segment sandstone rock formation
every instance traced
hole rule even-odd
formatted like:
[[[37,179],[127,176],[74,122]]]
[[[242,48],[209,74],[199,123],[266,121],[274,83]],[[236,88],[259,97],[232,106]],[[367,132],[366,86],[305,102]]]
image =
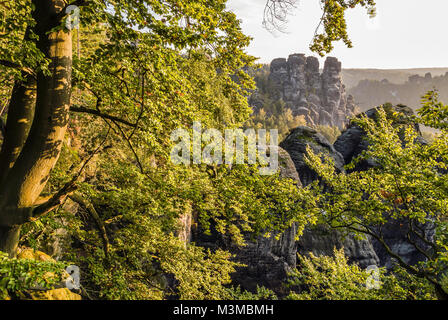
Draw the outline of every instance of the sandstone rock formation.
[[[304,255],[311,253],[317,256],[332,256],[334,248],[343,248],[349,262],[358,264],[362,269],[372,265],[392,267],[394,262],[380,244],[375,239],[368,237],[363,240],[358,239],[352,234],[345,234],[322,225],[310,226],[305,229],[303,235],[296,241],[297,228],[294,224],[277,240],[274,236],[270,238],[259,237],[254,241],[248,241],[246,247],[235,247],[223,237],[215,232],[211,236],[207,236],[200,232],[193,232],[192,241],[201,246],[214,249],[219,247],[229,250],[235,255],[235,260],[247,266],[238,268],[236,273],[232,275],[234,283],[241,285],[242,289],[255,291],[257,286],[264,286],[272,290],[281,296],[286,293],[284,284],[289,272],[297,266],[297,254]],[[302,126],[292,130],[280,145],[279,152],[279,160],[281,176],[295,180],[299,188],[319,179],[318,175],[307,166],[304,159],[308,145],[315,153],[325,153],[334,160],[335,168],[340,172],[344,172],[344,166],[368,147],[363,130],[352,123],[339,138],[334,145],[330,144],[327,139],[312,128]],[[383,227],[384,239],[393,251],[399,253],[407,263],[414,264],[424,259],[406,239],[407,229],[400,225],[400,221],[394,220]],[[391,112],[404,115],[397,118],[398,123],[403,123],[412,112],[410,108],[403,106],[389,106]],[[357,167],[356,170],[364,170],[376,165],[374,161],[369,160],[361,167]],[[420,225],[428,235],[434,231],[432,224]],[[377,109],[373,109],[366,112],[367,116],[372,118],[377,115]]]
[[[408,228],[407,223],[403,223],[399,220],[392,220],[384,226],[382,231],[386,242],[392,250],[400,255],[406,263],[415,264],[426,258],[407,240]],[[335,149],[343,155],[345,163],[349,163],[355,158],[368,148],[368,142],[364,139],[366,134],[360,127],[355,124],[351,123],[348,128],[344,131],[334,144]],[[393,106],[388,104],[383,106],[387,113],[395,113],[401,115],[395,121],[396,124],[407,124],[413,126],[417,132],[420,132],[419,125],[413,122],[408,118],[414,114],[411,108],[401,105]],[[379,242],[374,239],[370,240],[380,260],[380,265],[390,269],[393,265],[393,262],[390,256]],[[375,167],[378,164],[372,159],[367,159],[357,164],[354,171],[360,171]],[[418,224],[419,228],[423,229],[429,238],[434,236],[435,230],[434,224],[429,223],[424,224]],[[377,108],[373,108],[363,113],[368,117],[374,119],[378,113]],[[411,240],[416,242],[421,248],[429,249],[427,244],[416,238]],[[417,141],[422,144],[428,143],[420,136]]]
[[[334,148],[342,155],[346,164],[348,164],[355,158],[368,148],[368,144],[365,138],[366,134],[360,127],[353,123],[350,123],[345,131],[343,131],[334,144]],[[413,126],[416,131],[420,133],[420,129],[418,124],[409,122],[408,117],[414,115],[413,110],[407,106],[401,105],[392,106],[391,104],[386,104],[382,106],[387,113],[395,113],[403,115],[395,121],[398,123],[403,124],[407,123]],[[376,165],[374,161],[369,159],[358,164],[355,170],[365,170]],[[363,113],[363,114],[372,119],[373,119],[377,116],[378,108],[373,108]],[[419,139],[422,144],[428,143],[420,136]]]
[[[385,81],[371,80],[362,80],[356,85],[346,91],[353,96],[361,109],[364,111],[387,102],[394,104],[403,104],[409,106],[415,110],[421,107],[421,99],[422,95],[431,90],[438,89],[440,101],[448,101],[448,73],[444,74],[436,74],[427,73],[425,76],[416,74],[411,76],[406,80],[400,81],[389,78]]]
[[[292,227],[285,231],[277,241],[275,234],[268,238],[260,235],[255,241],[251,240],[247,237],[246,247],[238,247],[227,241],[225,237],[213,230],[210,236],[204,235],[200,229],[192,231],[192,241],[203,247],[214,249],[218,248],[224,248],[235,255],[235,261],[244,264],[246,267],[240,267],[232,276],[234,283],[240,285],[244,290],[256,291],[257,286],[264,286],[272,290],[281,295],[285,293],[282,289],[288,273],[296,267],[297,243],[295,238],[297,234],[297,226],[292,224]],[[281,177],[295,181],[298,187],[302,187],[300,180],[293,162],[287,151],[279,147],[279,164]]]
[[[362,240],[355,239],[353,235],[344,236],[343,234],[335,230],[330,230],[324,226],[318,225],[318,226],[306,228],[299,240],[297,250],[299,254],[304,255],[311,253],[315,256],[333,256],[334,252],[334,248],[339,249],[343,248],[344,252],[348,259],[349,263],[356,263],[362,268],[366,268],[373,265],[380,265],[380,260],[374,248],[370,239]]]
[[[280,143],[280,147],[286,150],[289,154],[294,163],[303,185],[307,186],[312,182],[318,179],[317,174],[311,169],[308,166],[305,162],[306,148],[310,147],[315,154],[323,153],[333,158],[337,171],[344,172],[344,160],[340,153],[336,151],[324,136],[313,129],[305,126],[301,126],[290,131],[290,134],[286,137],[284,141]]]
[[[274,86],[273,100],[282,100],[286,103],[286,107],[291,109],[294,115],[303,115],[310,126],[319,125],[326,125],[344,127],[347,119],[353,115],[355,109],[355,105],[353,97],[347,96],[341,75],[341,64],[335,57],[328,57],[325,63],[322,74],[320,72],[318,59],[314,57],[307,57],[303,54],[293,54],[287,59],[281,58],[275,59],[271,62],[269,80]]]
[[[316,256],[332,256],[334,248],[339,249],[343,247],[346,254],[350,262],[356,263],[362,267],[379,264],[379,259],[372,245],[369,240],[356,240],[353,235],[344,236],[339,231],[331,230],[323,226],[316,226],[314,227],[307,227],[297,243],[297,252],[302,255],[306,255],[312,253]],[[324,153],[334,160],[336,170],[340,172],[344,172],[344,160],[341,154],[329,143],[327,139],[313,129],[302,126],[292,130],[288,136],[280,145],[283,148],[288,151],[294,163],[303,185],[308,185],[319,178],[316,172],[309,168],[305,161],[307,145],[315,154]]]

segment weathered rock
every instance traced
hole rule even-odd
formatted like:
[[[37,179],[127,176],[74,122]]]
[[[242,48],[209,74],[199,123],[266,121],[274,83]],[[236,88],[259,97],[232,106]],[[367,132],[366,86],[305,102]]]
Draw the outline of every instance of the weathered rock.
[[[41,261],[54,261],[54,259],[52,258],[47,254],[43,252],[29,248],[23,248],[22,250],[21,248],[17,255],[17,259],[23,259]]]
[[[338,172],[344,172],[344,162],[343,158],[328,141],[325,137],[312,128],[301,126],[290,131],[290,134],[286,137],[284,141],[279,145],[289,153],[299,175],[301,181],[304,186],[308,185],[319,178],[316,172],[310,168],[308,166],[305,161],[306,151],[308,145],[315,154],[322,153],[331,157],[335,163],[335,167]]]
[[[306,228],[303,234],[298,241],[298,253],[302,255],[307,255],[312,252],[315,256],[333,256],[334,248],[338,249],[343,248],[346,255],[348,257],[349,263],[357,263],[362,269],[372,265],[379,265],[380,261],[369,239],[363,240],[355,239],[354,235],[349,235],[345,236],[341,233],[335,230],[330,230],[323,226],[315,226],[317,227]]]
[[[333,255],[334,248],[338,248],[344,247],[345,252],[351,262],[356,263],[362,267],[379,264],[379,260],[369,240],[356,240],[352,234],[345,237],[339,232],[333,230],[329,230],[323,226],[307,227],[299,240],[297,249],[299,254],[309,254],[311,251],[315,256],[326,255]],[[313,129],[306,127],[298,127],[290,132],[287,138],[280,144],[282,148],[288,151],[294,163],[303,185],[307,185],[319,178],[316,172],[308,167],[305,161],[305,157],[308,145],[315,154],[324,153],[334,160],[336,170],[340,172],[344,172],[344,162],[343,158],[328,141],[326,138]]]
[[[295,165],[288,152],[282,148],[280,146],[278,149],[279,158],[278,156],[279,161],[280,177],[287,179],[291,179],[295,181],[298,187],[302,186],[299,175],[296,169]]]
[[[388,246],[390,247],[391,251],[397,254],[402,258],[404,262],[413,265],[425,260],[427,258],[419,252],[407,239],[408,232],[409,230],[408,221],[395,220],[391,220],[386,224],[382,228],[383,239]],[[397,262],[392,259],[385,249],[383,245],[374,239],[372,239],[373,246],[380,260],[380,265],[385,267],[390,270]],[[419,224],[419,228],[423,229],[427,238],[431,240],[435,234],[435,225],[431,223],[427,223],[425,224]],[[430,251],[431,248],[416,236],[411,233],[411,240],[417,244],[421,248],[426,251]]]
[[[250,240],[249,235],[246,235],[246,246],[242,247],[235,246],[224,237],[216,232],[212,232],[210,236],[204,235],[201,230],[194,230],[192,234],[192,241],[203,247],[215,249],[216,248],[223,248],[228,250],[235,255],[235,261],[244,264],[246,267],[239,267],[232,277],[234,283],[240,285],[244,290],[256,291],[257,286],[264,286],[281,295],[285,293],[283,286],[289,272],[293,270],[296,266],[297,243],[295,239],[297,232],[297,226],[294,225],[279,236],[277,241],[275,233],[270,237],[259,236],[256,240]],[[280,177],[287,179],[292,179],[301,188],[301,183],[293,162],[287,151],[279,147],[279,161]]]
[[[257,286],[264,286],[273,290],[280,295],[283,294],[283,286],[289,272],[293,270],[296,266],[297,243],[295,238],[297,234],[297,225],[294,225],[279,236],[278,241],[275,234],[267,237],[260,236],[255,242],[248,241],[246,247],[235,247],[231,249],[232,253],[236,254],[236,261],[244,264],[248,267],[239,268],[233,276],[234,281],[239,284],[245,289],[255,291]],[[287,151],[279,147],[279,159],[280,177],[287,179],[292,179],[301,188],[301,183],[293,162]]]
[[[285,102],[287,107],[291,109],[294,115],[304,115],[308,125],[326,125],[344,127],[348,118],[352,116],[355,108],[354,100],[352,96],[347,97],[346,90],[342,82],[341,71],[341,64],[336,58],[328,57],[325,63],[322,75],[319,70],[319,62],[317,58],[313,57],[307,57],[303,54],[291,54],[288,59],[280,58],[276,59],[271,62],[269,80],[273,84],[274,90],[272,100],[281,100]],[[253,99],[250,99],[252,105],[255,110],[262,108],[262,102],[256,98],[256,92]]]
[[[407,222],[399,220],[392,220],[384,225],[382,229],[383,238],[386,243],[393,251],[401,256],[406,263],[414,264],[426,258],[407,240],[407,236],[409,228]],[[335,149],[343,155],[344,161],[348,164],[355,158],[368,148],[368,143],[365,139],[366,134],[360,127],[355,124],[351,123],[334,144]],[[411,117],[414,113],[411,108],[401,105],[394,106],[387,104],[383,106],[388,116],[394,113],[399,115],[394,117],[394,125],[407,125],[414,126],[415,130],[420,133],[419,124],[412,122]],[[380,265],[389,268],[393,266],[394,262],[386,251],[383,245],[373,238],[371,242],[380,261]],[[354,171],[360,171],[367,170],[378,165],[373,159],[367,159],[357,164]],[[419,227],[425,230],[425,234],[431,239],[435,233],[434,225],[429,222]],[[378,108],[373,108],[364,113],[368,117],[372,119],[376,118],[378,114]],[[411,236],[411,240],[416,243],[420,248],[429,249],[428,246],[415,236]],[[422,144],[428,143],[420,136],[417,141]]]
[[[235,260],[247,266],[245,267],[237,268],[237,272],[232,275],[234,283],[241,285],[243,289],[255,292],[258,286],[265,286],[280,295],[285,294],[285,290],[284,285],[288,275],[296,266],[297,243],[295,239],[297,232],[297,227],[294,225],[280,236],[279,240],[276,240],[274,235],[268,238],[260,236],[255,242],[248,242],[245,247],[237,247],[230,250],[236,256]]]
[[[366,134],[359,126],[351,122],[347,128],[338,138],[334,144],[334,148],[342,155],[346,164],[348,164],[355,158],[368,148],[368,143],[365,139]],[[395,124],[406,124],[414,126],[415,130],[420,133],[419,125],[416,123],[411,123],[409,119],[414,113],[411,108],[401,105],[394,106],[387,104],[383,107],[388,114],[395,113],[402,114],[395,120]],[[373,160],[367,160],[358,164],[355,170],[365,170],[376,165]],[[378,114],[378,108],[373,108],[364,113],[368,118],[375,119]],[[425,144],[427,143],[422,137],[418,137],[420,143]]]
[[[69,289],[65,288],[60,288],[51,290],[43,291],[36,291],[31,293],[31,299],[34,300],[81,300],[81,296],[70,291]]]
[[[56,288],[58,289],[45,290],[41,290],[31,291],[27,292],[31,300],[81,300],[81,296],[77,294],[72,292],[67,288]],[[30,248],[22,248],[18,254],[16,259],[23,259],[40,261],[55,262],[55,260],[51,257],[45,253],[40,251],[34,250]],[[53,273],[49,272],[43,276],[48,278],[56,276]],[[66,272],[67,277],[69,276]]]

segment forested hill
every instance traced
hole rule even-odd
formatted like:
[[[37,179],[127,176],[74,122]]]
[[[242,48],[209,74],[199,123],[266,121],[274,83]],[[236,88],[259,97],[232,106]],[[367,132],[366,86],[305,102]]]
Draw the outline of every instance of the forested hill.
[[[415,68],[411,69],[342,69],[342,75],[343,81],[348,89],[350,89],[358,85],[360,81],[365,80],[375,80],[380,81],[386,79],[392,83],[401,84],[407,82],[408,78],[413,75],[418,75],[423,76],[428,72],[432,74],[432,76],[439,76],[443,75],[448,72],[448,68]]]
[[[360,109],[364,111],[387,102],[394,104],[403,104],[413,108],[414,110],[421,107],[421,97],[428,91],[436,89],[439,92],[441,99],[446,101],[448,97],[448,73],[439,76],[435,76],[429,72],[422,76],[416,74],[411,76],[403,83],[398,83],[389,78],[381,80],[361,80],[358,85],[352,88],[348,89],[348,93],[352,95]]]

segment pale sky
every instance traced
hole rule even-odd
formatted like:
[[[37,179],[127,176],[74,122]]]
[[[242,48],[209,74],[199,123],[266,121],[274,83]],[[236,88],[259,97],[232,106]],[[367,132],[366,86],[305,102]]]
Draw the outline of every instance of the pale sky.
[[[377,18],[369,19],[365,9],[358,9],[350,10],[347,15],[349,34],[354,45],[353,49],[348,49],[341,43],[335,44],[335,50],[329,55],[338,57],[342,62],[343,68],[391,68],[395,69],[429,67],[448,67],[448,0],[377,0]],[[266,0],[229,0],[228,6],[242,22],[244,33],[254,38],[247,52],[260,58],[259,62],[268,63],[274,58],[285,57],[293,53],[302,53],[318,56],[310,52],[308,48],[322,13],[319,4],[319,0],[298,0],[298,7],[293,13],[286,28],[286,33],[278,33],[274,35],[262,27],[263,11]]]

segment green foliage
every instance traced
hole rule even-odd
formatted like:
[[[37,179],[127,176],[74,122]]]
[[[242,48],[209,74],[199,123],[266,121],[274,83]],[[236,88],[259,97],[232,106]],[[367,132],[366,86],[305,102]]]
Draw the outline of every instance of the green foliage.
[[[437,129],[448,129],[448,106],[439,101],[439,96],[437,91],[430,91],[425,95],[423,96],[422,101],[423,107],[417,111],[422,123],[430,127]]]
[[[318,53],[322,56],[332,51],[334,47],[333,42],[342,40],[347,47],[351,48],[353,45],[347,33],[347,25],[345,15],[346,10],[354,8],[358,6],[366,8],[370,17],[372,18],[376,15],[375,2],[374,0],[320,0],[323,12],[323,15],[321,21],[310,47],[311,50]],[[320,25],[323,26],[323,30],[319,30]]]
[[[214,176],[215,169],[202,166],[185,168],[172,166],[168,157],[172,144],[170,134],[175,128],[191,128],[193,121],[201,121],[204,126],[220,129],[240,127],[250,115],[246,96],[253,87],[253,79],[244,71],[255,59],[244,52],[251,39],[242,33],[240,22],[232,12],[227,11],[224,1],[93,1],[84,2],[80,7],[80,30],[75,32],[72,89],[72,108],[94,110],[101,115],[94,119],[91,113],[71,113],[69,129],[60,158],[52,173],[43,196],[53,194],[82,169],[78,194],[96,210],[99,219],[93,218],[89,210],[69,200],[62,207],[43,218],[23,227],[22,245],[48,249],[55,238],[62,247],[62,258],[71,260],[81,267],[84,294],[95,298],[110,299],[161,299],[171,295],[186,298],[230,298],[229,277],[234,265],[225,251],[208,252],[179,240],[180,222],[185,215],[195,215],[193,223],[214,221],[219,223],[220,231],[242,240],[241,229],[261,229],[269,224],[266,206],[274,208],[281,199],[280,194],[272,201],[265,194],[269,181],[258,182],[265,187],[257,194],[249,184],[257,181],[252,169],[240,169],[238,173],[246,175],[233,183],[236,174],[219,168],[220,179]],[[25,30],[36,23],[31,15],[33,8],[28,1],[12,1],[0,25],[0,29],[9,28],[7,38],[2,38],[2,56],[9,57],[21,67],[37,70],[45,65],[32,37],[24,37]],[[239,203],[234,201],[235,193],[224,190],[234,184],[246,189],[246,201]],[[0,71],[8,75],[8,86],[21,77],[19,71],[0,66]],[[257,207],[264,213],[261,217],[250,207],[251,195],[264,199]],[[176,285],[168,287],[166,278],[172,276]],[[285,199],[285,210],[289,210],[293,200]],[[107,251],[105,234],[99,225],[103,225],[109,242]],[[286,191],[290,190],[290,183],[280,186]],[[64,21],[53,30],[64,29]],[[6,85],[5,94],[11,89]]]
[[[415,110],[418,109],[422,101],[422,94],[429,91],[433,92],[436,87],[438,91],[437,94],[442,101],[448,101],[448,74],[445,72],[439,76],[433,76],[429,78],[420,77],[420,79],[412,80],[414,76],[409,77],[411,73],[403,73],[402,77],[398,72],[398,76],[391,71],[391,74],[378,72],[378,75],[374,72],[365,74],[351,70],[343,72],[344,83],[349,87],[348,93],[355,97],[357,102],[359,102],[363,111],[370,109],[382,104],[387,101],[393,104],[402,104],[411,107]],[[377,80],[370,79],[364,80],[368,77],[381,77]],[[408,72],[417,72],[415,69]],[[346,80],[350,77],[353,77],[353,79]],[[351,87],[347,82],[352,83]]]
[[[232,297],[233,300],[278,300],[278,298],[275,294],[275,293],[268,289],[264,287],[261,287],[257,286],[257,290],[256,293],[252,293],[247,291],[242,292],[240,288],[235,288],[230,290]]]
[[[280,107],[280,111],[275,114],[267,114],[264,109],[264,108],[254,113],[250,120],[246,123],[245,127],[252,128],[260,129],[262,128],[268,130],[273,129],[277,129],[279,134],[279,139],[281,140],[285,138],[291,129],[306,125],[306,122],[304,116],[294,116],[289,108]]]
[[[274,176],[259,176],[257,166],[234,165],[231,169],[224,166],[174,166],[169,162],[170,134],[176,128],[191,128],[193,121],[201,121],[204,126],[218,129],[237,128],[247,125],[269,128],[279,127],[282,135],[303,122],[303,118],[293,116],[280,101],[272,102],[269,97],[270,85],[262,73],[259,78],[266,107],[251,119],[247,98],[255,84],[248,71],[256,59],[244,53],[251,39],[241,32],[241,22],[226,8],[226,0],[208,1],[94,0],[81,3],[81,30],[75,33],[81,45],[80,54],[73,59],[72,106],[69,128],[59,160],[42,196],[53,194],[76,175],[80,177],[77,193],[88,205],[67,199],[61,207],[39,220],[24,225],[20,244],[47,249],[57,238],[62,259],[80,266],[84,297],[97,299],[275,299],[275,294],[262,287],[255,295],[232,287],[230,276],[237,266],[228,252],[221,250],[206,250],[188,242],[183,235],[191,229],[215,232],[238,245],[244,245],[248,236],[279,234],[295,223],[300,235],[306,225],[314,223],[322,209],[326,218],[348,219],[348,223],[384,223],[388,218],[382,212],[424,221],[429,218],[438,222],[437,258],[418,268],[433,276],[447,263],[446,228],[442,218],[446,215],[446,177],[437,174],[447,156],[446,133],[437,137],[432,145],[419,148],[413,142],[417,136],[409,128],[406,132],[406,149],[396,136],[399,132],[386,121],[379,131],[365,119],[359,120],[369,132],[374,147],[365,156],[373,156],[386,170],[350,175],[337,175],[321,162],[310,156],[314,166],[336,193],[332,195],[311,188],[297,189],[293,182]],[[49,76],[48,62],[37,48],[32,28],[36,23],[32,15],[34,7],[29,0],[16,0],[0,5],[0,56],[9,58],[14,67],[0,66],[2,80],[1,98],[8,96],[13,83],[27,73],[43,72]],[[59,274],[64,264],[11,259],[2,254],[0,258],[0,294],[15,294],[37,284],[46,288],[54,286],[55,277],[45,277],[48,272]],[[333,41],[342,40],[350,46],[344,16],[345,9],[359,5],[371,8],[374,1],[335,1],[324,1],[324,33],[317,36],[312,49],[321,53],[331,51]],[[394,181],[407,194],[399,196],[403,203],[413,202],[413,209],[404,209],[382,196],[382,191],[395,192]],[[338,282],[327,296],[334,297],[338,291],[351,298],[347,290],[353,288],[355,294],[373,298],[352,284],[342,284]],[[340,276],[354,277],[354,284],[359,283],[364,276],[361,271],[349,267],[350,272],[341,271]],[[337,133],[335,129],[321,128],[331,140]],[[422,119],[433,118],[432,103]],[[326,276],[310,272],[310,282]],[[330,271],[337,267],[336,263],[324,260]],[[401,167],[386,159],[391,155],[400,162]],[[62,22],[53,30],[62,30],[66,25]],[[373,198],[361,197],[367,190]],[[347,221],[331,220],[339,226]]]
[[[8,293],[15,294],[21,291],[38,287],[45,289],[51,289],[62,280],[62,276],[67,264],[62,262],[42,261],[38,261],[26,259],[9,258],[6,253],[0,252],[0,299],[5,299],[8,295]]]
[[[117,244],[113,246],[113,251],[108,258],[104,257],[104,252],[95,249],[88,257],[79,259],[79,263],[85,268],[87,278],[84,281],[94,296],[103,299],[133,299],[157,300],[172,297],[183,299],[231,299],[226,285],[230,284],[230,275],[234,270],[234,263],[229,261],[230,255],[226,252],[219,250],[214,253],[204,251],[204,249],[193,246],[187,246],[178,239],[170,235],[165,234],[153,223],[141,220],[141,225],[132,224],[129,228],[124,228],[117,237]],[[167,282],[167,275],[173,278],[175,282],[174,287]]]
[[[168,272],[172,273],[179,283],[178,290],[178,297],[183,300],[213,300],[230,299],[231,295],[225,286],[231,283],[230,274],[235,271],[236,264],[229,261],[230,255],[229,253],[218,249],[216,252],[212,253],[209,250],[205,251],[204,249],[193,246],[189,246],[187,249],[183,250],[170,251],[166,250],[161,258],[161,267]]]
[[[109,234],[110,248],[107,257],[100,231],[95,226],[95,222],[84,209],[78,209],[76,217],[68,211],[70,207],[58,211],[57,218],[48,215],[38,226],[35,222],[26,226],[26,236],[22,240],[27,246],[44,246],[56,229],[63,227],[73,239],[65,258],[73,261],[81,267],[83,285],[90,296],[103,299],[161,299],[172,296],[188,299],[235,299],[240,296],[230,288],[230,276],[236,265],[232,262],[228,253],[223,251],[207,252],[193,245],[187,245],[175,237],[190,226],[180,224],[185,217],[192,219],[193,226],[198,223],[206,233],[217,232],[229,238],[233,243],[243,245],[245,241],[244,234],[280,233],[296,221],[299,231],[313,221],[315,213],[312,208],[306,206],[305,201],[297,202],[297,198],[307,199],[307,190],[298,190],[292,181],[282,180],[275,176],[259,176],[257,167],[237,165],[230,170],[223,166],[178,167],[164,164],[149,169],[143,174],[131,160],[132,156],[126,146],[118,145],[103,152],[86,169],[86,181],[80,185],[80,194],[95,207]],[[49,189],[65,180],[62,168],[78,163],[78,158],[65,150],[54,172]],[[168,285],[166,276],[175,278],[176,285]],[[250,293],[241,293],[244,297]]]
[[[300,234],[305,225],[313,221],[313,211],[303,214],[306,200],[297,202],[297,198],[306,199],[305,191],[298,189],[292,181],[279,179],[277,175],[269,176],[259,176],[256,167],[234,166],[231,171],[221,167],[209,188],[202,183],[200,192],[206,192],[205,201],[197,202],[200,223],[204,226],[208,226],[211,218],[216,224],[216,230],[223,234],[229,234],[235,243],[242,245],[244,241],[241,231],[250,232],[255,236],[261,233],[267,233],[276,231],[281,232],[289,228],[292,224],[297,222],[298,229]]]
[[[315,257],[312,253],[309,257],[299,256],[299,264],[297,268],[291,275],[290,286],[301,288],[297,293],[293,289],[287,298],[295,300],[384,300],[435,299],[434,291],[430,284],[406,273],[387,275],[384,269],[379,269],[377,276],[366,270],[363,270],[356,265],[349,265],[343,249],[338,250],[334,249],[334,257],[323,256]],[[372,284],[372,280],[378,282],[375,286],[369,287],[368,284]]]
[[[316,130],[320,133],[332,144],[334,143],[341,134],[341,132],[339,128],[334,126],[324,126],[320,125],[318,126],[317,126]]]
[[[448,176],[440,173],[447,169],[448,141],[445,131],[439,135],[431,145],[422,145],[412,123],[412,118],[403,114],[394,113],[388,107],[378,109],[375,119],[361,117],[354,120],[367,134],[368,149],[346,167],[353,169],[360,160],[372,159],[376,165],[369,170],[347,174],[335,172],[331,159],[324,162],[310,151],[307,160],[308,165],[320,175],[328,191],[325,191],[315,183],[311,188],[315,191],[315,205],[322,210],[321,221],[333,227],[358,234],[369,235],[379,241],[389,255],[411,274],[424,278],[435,286],[440,287],[440,277],[444,275],[447,258],[446,228],[448,211]],[[425,255],[427,260],[417,265],[410,265],[405,262],[399,252],[395,252],[384,240],[381,231],[382,225],[393,222],[399,225],[405,225],[408,229],[408,239],[410,244]],[[434,238],[429,237],[427,233],[421,231],[424,223],[432,223],[437,227]],[[424,246],[418,243],[424,242]]]

